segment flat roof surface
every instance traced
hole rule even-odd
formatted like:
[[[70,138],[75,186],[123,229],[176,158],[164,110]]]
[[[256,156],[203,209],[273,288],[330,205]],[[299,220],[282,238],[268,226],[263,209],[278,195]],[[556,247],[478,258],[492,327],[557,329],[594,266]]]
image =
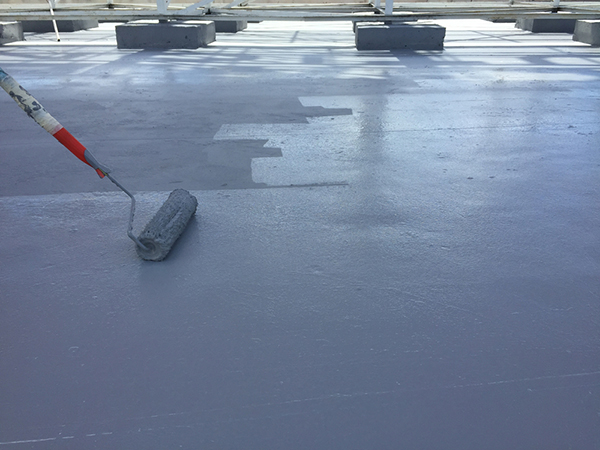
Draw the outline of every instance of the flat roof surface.
[[[0,66],[22,84],[138,198],[135,228],[138,232],[175,187],[190,190],[200,201],[197,213],[165,262],[140,261],[126,234],[129,198],[74,157],[0,91],[0,444],[4,448],[61,449],[414,449],[465,450],[600,449],[600,50],[572,40],[569,34],[530,34],[509,24],[480,21],[438,21],[448,28],[444,52],[356,52],[351,23],[252,23],[238,34],[218,34],[215,44],[196,50],[142,51],[116,49],[113,24],[60,36],[27,34],[27,41],[0,47]]]

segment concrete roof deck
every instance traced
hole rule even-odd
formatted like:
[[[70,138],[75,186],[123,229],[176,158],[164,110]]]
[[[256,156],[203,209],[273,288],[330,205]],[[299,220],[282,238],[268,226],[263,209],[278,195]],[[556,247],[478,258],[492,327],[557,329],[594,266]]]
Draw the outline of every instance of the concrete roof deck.
[[[138,197],[138,232],[173,188],[189,189],[200,200],[197,214],[165,262],[139,261],[126,233],[129,199],[75,158],[0,92],[0,433],[2,448],[63,449],[389,449],[490,450],[600,447],[600,182],[600,50],[571,40],[570,34],[531,34],[501,23],[449,20],[444,52],[356,52],[351,23],[259,23],[236,35],[219,34],[217,42],[203,49],[158,51],[117,50],[112,24],[60,36],[27,34],[27,41],[0,46],[0,66],[14,77]]]

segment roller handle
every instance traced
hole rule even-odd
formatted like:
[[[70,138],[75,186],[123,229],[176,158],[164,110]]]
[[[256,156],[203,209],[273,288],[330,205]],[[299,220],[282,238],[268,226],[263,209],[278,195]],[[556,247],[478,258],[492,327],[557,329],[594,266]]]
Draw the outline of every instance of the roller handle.
[[[17,83],[15,79],[13,78],[0,68],[0,85],[27,114],[31,118],[54,137],[80,160],[95,169],[99,176],[102,178],[111,170],[98,162],[91,153],[52,116],[44,108],[30,93]]]

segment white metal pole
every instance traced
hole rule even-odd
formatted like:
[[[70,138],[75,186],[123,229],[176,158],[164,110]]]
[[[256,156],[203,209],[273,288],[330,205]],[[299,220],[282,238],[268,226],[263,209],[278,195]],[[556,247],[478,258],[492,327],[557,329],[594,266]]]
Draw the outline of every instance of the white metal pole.
[[[52,19],[53,26],[56,36],[57,42],[60,42],[60,37],[56,21],[55,19]],[[54,1],[56,0],[47,0],[49,5],[50,13],[53,17],[54,15],[53,6],[55,6]]]
[[[394,14],[393,13],[393,0],[386,0],[385,3],[385,14],[386,16]]]
[[[157,0],[157,9],[158,13],[162,14],[166,14],[169,1],[167,0]]]

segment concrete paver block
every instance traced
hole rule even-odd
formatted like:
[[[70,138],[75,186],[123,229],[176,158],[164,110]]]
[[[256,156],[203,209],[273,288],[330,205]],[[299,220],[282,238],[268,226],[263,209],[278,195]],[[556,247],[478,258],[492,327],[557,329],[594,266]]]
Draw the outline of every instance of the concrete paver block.
[[[515,24],[515,27],[526,31],[530,31],[533,33],[574,33],[576,19],[528,19],[518,18]]]
[[[243,30],[247,28],[247,20],[219,20],[215,22],[216,32],[231,33],[236,33]]]
[[[374,22],[370,21],[361,21],[353,20],[353,32],[356,33],[356,29],[359,24],[374,24],[386,23],[384,22],[378,21]],[[403,21],[401,22],[395,22],[396,25],[400,24],[409,23],[415,23],[419,20],[417,19],[403,19]]]
[[[396,50],[400,49],[415,50],[442,50],[446,29],[436,24],[394,24],[372,23],[366,23],[356,25],[355,40],[357,50]]]
[[[93,19],[85,20],[58,20],[56,21],[59,32],[71,32],[98,27],[98,20]],[[23,30],[25,32],[54,32],[53,22],[49,20],[28,20],[22,22]]]
[[[194,49],[206,46],[216,39],[215,23],[211,21],[194,21],[159,23],[146,21],[139,21],[116,26],[117,47],[121,49],[173,49],[177,48]]]
[[[584,42],[593,46],[600,46],[600,21],[596,20],[578,20],[575,27],[573,38],[574,41]]]
[[[23,33],[22,24],[19,22],[0,22],[0,45],[5,44],[11,42],[20,41],[24,40]]]

